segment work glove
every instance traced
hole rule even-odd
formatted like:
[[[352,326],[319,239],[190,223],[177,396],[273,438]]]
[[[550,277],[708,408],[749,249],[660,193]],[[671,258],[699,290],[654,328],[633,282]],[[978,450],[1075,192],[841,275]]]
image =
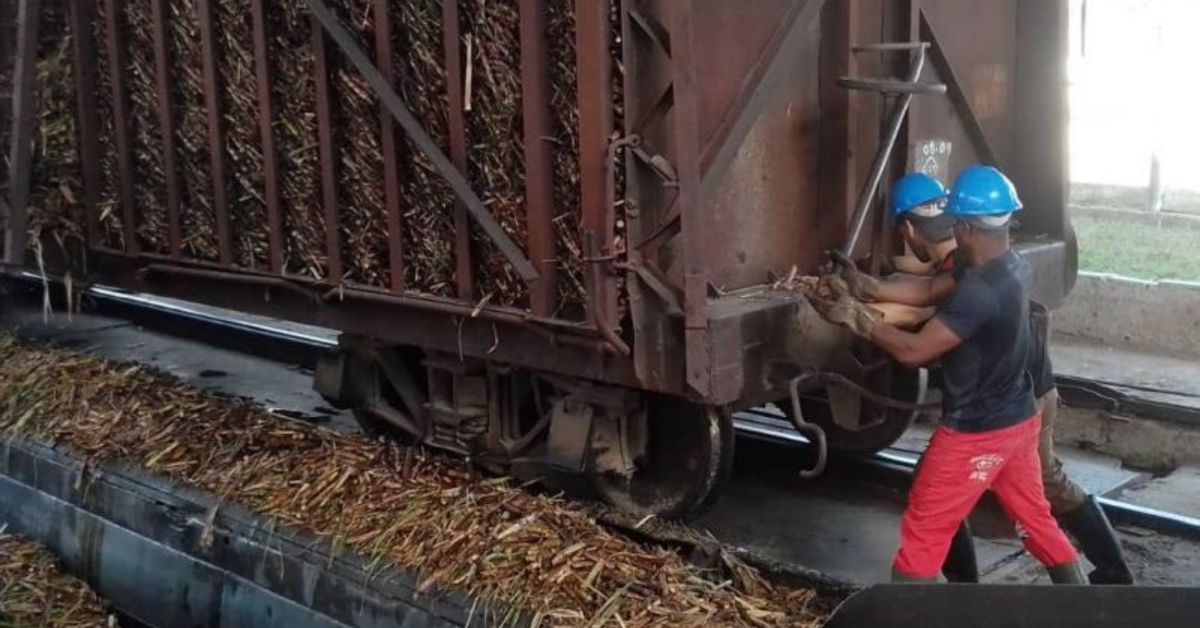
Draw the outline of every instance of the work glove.
[[[882,314],[873,310],[858,300],[848,297],[841,297],[834,300],[829,300],[818,298],[810,298],[813,307],[826,321],[847,327],[856,335],[870,340],[875,326],[882,318]]]
[[[878,279],[860,271],[853,261],[838,251],[830,251],[829,255],[833,264],[834,272],[845,282],[849,289],[850,295],[856,299],[866,301],[874,301],[878,293],[880,283]]]

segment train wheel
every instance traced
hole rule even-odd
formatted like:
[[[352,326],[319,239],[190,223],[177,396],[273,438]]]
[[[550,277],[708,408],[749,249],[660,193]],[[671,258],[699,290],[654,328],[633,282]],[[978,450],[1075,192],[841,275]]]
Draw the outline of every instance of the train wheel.
[[[700,515],[716,501],[732,470],[734,443],[734,433],[731,415],[716,408],[701,406],[676,397],[656,396],[650,401],[646,452],[631,477],[597,474],[592,476],[595,487],[607,502],[620,510],[639,515],[653,515],[668,519],[691,519]]]

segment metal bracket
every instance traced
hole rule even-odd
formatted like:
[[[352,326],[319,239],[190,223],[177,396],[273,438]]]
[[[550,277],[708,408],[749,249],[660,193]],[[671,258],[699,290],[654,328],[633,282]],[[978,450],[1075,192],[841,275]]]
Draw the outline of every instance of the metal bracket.
[[[581,403],[568,398],[555,400],[552,407],[549,436],[547,446],[546,462],[555,468],[572,473],[581,473],[586,469],[587,456],[590,448],[595,409],[589,404]]]
[[[634,147],[631,152],[640,161],[645,164],[669,187],[678,185],[678,176],[674,167],[666,158],[659,154],[651,154],[644,149],[639,147]]]
[[[684,316],[685,312],[677,296],[665,282],[651,269],[640,263],[634,262],[614,264],[614,268],[631,272],[643,282],[666,306],[666,314],[678,317]]]

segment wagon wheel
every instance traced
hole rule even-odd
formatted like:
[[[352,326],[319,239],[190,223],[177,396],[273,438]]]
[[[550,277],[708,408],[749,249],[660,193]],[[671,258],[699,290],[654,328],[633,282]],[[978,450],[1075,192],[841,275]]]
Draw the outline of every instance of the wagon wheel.
[[[905,410],[888,410],[883,421],[862,430],[852,430],[835,423],[828,403],[824,398],[806,398],[800,400],[805,420],[818,425],[825,431],[828,450],[850,456],[868,456],[893,445],[911,426],[915,417],[913,412]],[[912,402],[916,397],[916,374],[908,372],[896,372],[893,376],[891,396],[896,399]],[[791,415],[791,404],[788,399],[777,404],[786,414]]]
[[[694,404],[682,399],[658,395],[650,400],[647,454],[631,478],[596,473],[592,477],[596,489],[609,504],[623,511],[638,515],[653,515],[668,519],[691,519],[699,516],[716,501],[732,470],[734,446],[734,432],[731,414],[715,408]]]

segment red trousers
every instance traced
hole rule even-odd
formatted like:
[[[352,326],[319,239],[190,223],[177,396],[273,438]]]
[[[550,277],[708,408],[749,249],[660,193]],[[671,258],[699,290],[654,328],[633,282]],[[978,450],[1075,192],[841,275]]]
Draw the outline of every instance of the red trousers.
[[[1049,568],[1077,560],[1077,553],[1052,516],[1043,491],[1038,445],[1041,421],[1040,414],[1015,426],[981,433],[964,433],[941,427],[936,430],[916,475],[902,520],[900,546],[893,565],[894,570],[915,578],[936,578],[941,569],[954,533],[986,490],[992,489],[1008,516],[1016,522],[1018,533],[1029,552]]]

